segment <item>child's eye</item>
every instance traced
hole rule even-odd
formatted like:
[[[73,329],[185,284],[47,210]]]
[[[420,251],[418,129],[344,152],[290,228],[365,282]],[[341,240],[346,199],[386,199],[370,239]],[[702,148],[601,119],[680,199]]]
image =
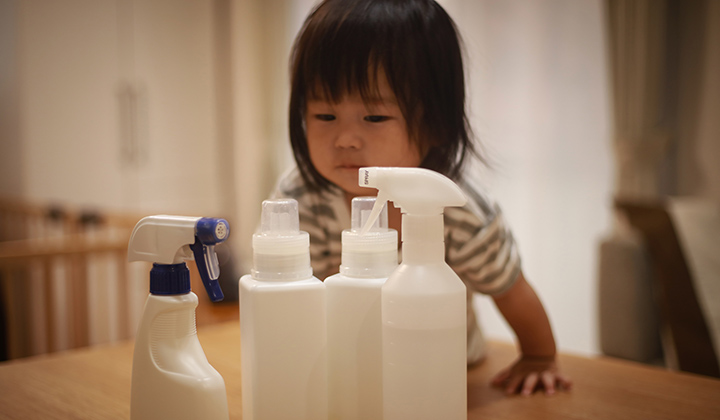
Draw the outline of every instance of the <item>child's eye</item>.
[[[371,116],[366,116],[364,119],[369,122],[373,123],[377,123],[386,121],[390,118],[386,116],[373,115],[369,115]]]
[[[317,120],[324,121],[333,121],[337,118],[334,115],[330,114],[316,114],[315,117]]]

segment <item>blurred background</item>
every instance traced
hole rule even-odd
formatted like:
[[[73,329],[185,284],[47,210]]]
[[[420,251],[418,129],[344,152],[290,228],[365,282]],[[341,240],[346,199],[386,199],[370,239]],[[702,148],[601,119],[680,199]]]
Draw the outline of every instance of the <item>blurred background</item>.
[[[250,239],[258,221],[261,201],[269,194],[279,175],[293,164],[287,132],[288,62],[293,40],[314,0],[0,0],[0,255],[2,358],[18,357],[132,338],[147,292],[147,266],[124,263],[129,228],[144,215],[161,213],[226,217],[233,231],[222,257],[224,286],[230,301],[237,296],[237,278],[249,271],[252,258]],[[525,274],[546,305],[561,351],[590,355],[603,354],[690,370],[682,361],[699,357],[680,348],[680,341],[705,346],[703,374],[717,372],[720,279],[720,165],[720,2],[709,0],[440,0],[457,24],[465,43],[470,119],[490,165],[475,164],[472,170],[503,208],[519,243]],[[491,338],[512,340],[512,334],[487,297],[477,296],[481,323]],[[237,306],[219,318],[235,320]]]

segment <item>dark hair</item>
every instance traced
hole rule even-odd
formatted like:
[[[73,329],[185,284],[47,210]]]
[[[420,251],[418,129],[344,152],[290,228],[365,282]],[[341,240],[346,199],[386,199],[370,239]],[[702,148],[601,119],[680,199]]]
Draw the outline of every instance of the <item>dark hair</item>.
[[[332,184],[316,170],[310,159],[305,128],[306,99],[318,93],[333,101],[339,102],[345,94],[358,92],[366,101],[375,93],[378,70],[383,70],[405,118],[410,139],[419,147],[423,160],[420,166],[431,169],[457,180],[468,153],[478,155],[472,141],[471,131],[465,111],[465,87],[460,38],[453,22],[442,7],[432,0],[326,0],[316,7],[306,20],[294,44],[291,60],[291,92],[289,108],[289,130],[293,153],[303,179],[311,189],[325,190]]]

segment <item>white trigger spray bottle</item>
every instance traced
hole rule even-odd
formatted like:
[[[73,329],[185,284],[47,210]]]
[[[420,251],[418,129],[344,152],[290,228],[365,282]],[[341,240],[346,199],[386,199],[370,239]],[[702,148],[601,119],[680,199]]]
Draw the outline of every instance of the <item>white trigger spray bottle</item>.
[[[191,290],[189,269],[184,261],[194,258],[205,287],[212,301],[223,300],[223,295],[218,282],[219,266],[214,249],[215,245],[226,240],[229,234],[229,224],[222,219],[175,216],[151,216],[142,219],[134,228],[128,247],[128,260],[154,262],[150,275],[150,289],[136,338],[133,360],[130,420],[161,419],[190,420],[227,420],[229,416],[224,379],[208,362],[196,334],[195,311],[199,299]]]
[[[426,169],[373,167],[359,169],[359,186],[378,188],[377,202],[362,232],[368,231],[386,200],[392,200],[402,213],[402,263],[390,276],[382,289],[383,371],[384,420],[454,420],[467,419],[467,335],[466,288],[460,277],[445,263],[443,210],[448,206],[463,206],[466,202],[466,197],[457,185],[443,175]]]
[[[327,290],[329,418],[335,420],[353,420],[382,419],[382,341],[381,318],[381,290],[388,277],[398,265],[397,231],[388,228],[387,208],[382,202],[383,211],[365,235],[359,235],[376,201],[375,197],[357,197],[352,200],[351,209],[352,228],[342,231],[342,260],[339,273],[324,280]]]
[[[326,292],[324,283],[312,275],[308,233],[299,230],[298,201],[291,199],[278,199],[263,201],[260,230],[252,237],[254,255],[252,272],[239,280],[243,420],[326,420],[327,416]]]

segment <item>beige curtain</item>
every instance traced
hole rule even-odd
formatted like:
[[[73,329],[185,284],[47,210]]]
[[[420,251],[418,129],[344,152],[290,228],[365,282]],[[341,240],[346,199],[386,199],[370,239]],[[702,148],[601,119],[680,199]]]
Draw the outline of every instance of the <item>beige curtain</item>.
[[[615,124],[614,145],[617,161],[616,195],[623,197],[645,198],[677,193],[677,154],[679,143],[693,142],[693,128],[697,123],[704,68],[703,63],[706,0],[607,0],[607,23]]]
[[[609,50],[611,67],[615,130],[613,138],[617,161],[616,194],[624,196],[655,196],[659,193],[658,170],[666,155],[671,138],[667,120],[663,114],[663,105],[666,96],[662,86],[667,73],[667,52],[665,48],[667,9],[667,1],[643,0],[607,0],[607,20],[609,32]]]

